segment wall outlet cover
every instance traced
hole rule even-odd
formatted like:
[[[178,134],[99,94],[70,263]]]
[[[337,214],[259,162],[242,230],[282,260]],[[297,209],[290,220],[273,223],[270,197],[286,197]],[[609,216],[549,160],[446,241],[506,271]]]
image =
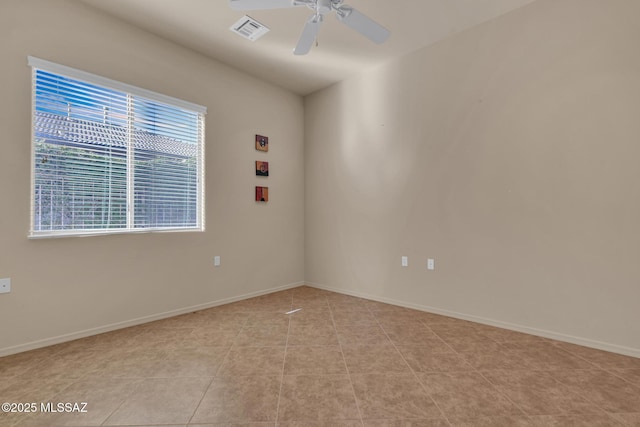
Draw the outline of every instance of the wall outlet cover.
[[[3,278],[1,279],[0,280],[0,293],[10,293],[11,291],[11,279],[9,278]]]

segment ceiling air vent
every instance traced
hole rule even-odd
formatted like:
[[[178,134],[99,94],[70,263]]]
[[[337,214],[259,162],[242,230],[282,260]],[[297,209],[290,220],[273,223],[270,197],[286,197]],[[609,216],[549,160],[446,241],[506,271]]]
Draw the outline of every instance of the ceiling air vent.
[[[269,28],[250,17],[245,15],[232,26],[230,30],[252,41],[254,41],[258,39],[268,32]]]

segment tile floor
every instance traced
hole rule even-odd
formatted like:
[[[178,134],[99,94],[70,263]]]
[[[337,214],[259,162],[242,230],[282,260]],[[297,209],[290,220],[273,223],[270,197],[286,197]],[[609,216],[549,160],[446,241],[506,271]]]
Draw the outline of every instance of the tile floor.
[[[363,427],[485,426],[640,426],[640,360],[505,330],[306,287],[298,288],[0,359],[0,402],[26,403],[87,402],[87,413],[0,413],[0,426],[144,426]],[[290,315],[284,313],[297,308],[303,309]]]

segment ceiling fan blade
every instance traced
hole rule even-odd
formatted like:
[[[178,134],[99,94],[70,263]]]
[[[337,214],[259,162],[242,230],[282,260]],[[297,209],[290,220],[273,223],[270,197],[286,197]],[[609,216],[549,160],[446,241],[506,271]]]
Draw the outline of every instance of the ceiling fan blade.
[[[306,5],[308,2],[304,0],[229,0],[229,4],[232,9],[240,11],[247,10],[261,10],[272,9],[287,8]]]
[[[336,9],[338,19],[346,25],[360,33],[374,42],[380,44],[386,41],[390,35],[390,33],[387,29],[360,12],[348,6],[344,5]]]
[[[316,38],[323,20],[323,15],[313,15],[306,23],[300,38],[297,45],[294,50],[294,55],[303,55],[307,54],[310,50]]]

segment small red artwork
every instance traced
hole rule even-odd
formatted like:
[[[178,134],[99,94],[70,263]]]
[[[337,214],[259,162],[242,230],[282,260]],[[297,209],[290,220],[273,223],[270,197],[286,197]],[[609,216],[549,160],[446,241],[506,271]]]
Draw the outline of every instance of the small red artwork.
[[[268,200],[268,187],[262,187],[256,186],[255,189],[255,201],[262,202],[267,202]]]

